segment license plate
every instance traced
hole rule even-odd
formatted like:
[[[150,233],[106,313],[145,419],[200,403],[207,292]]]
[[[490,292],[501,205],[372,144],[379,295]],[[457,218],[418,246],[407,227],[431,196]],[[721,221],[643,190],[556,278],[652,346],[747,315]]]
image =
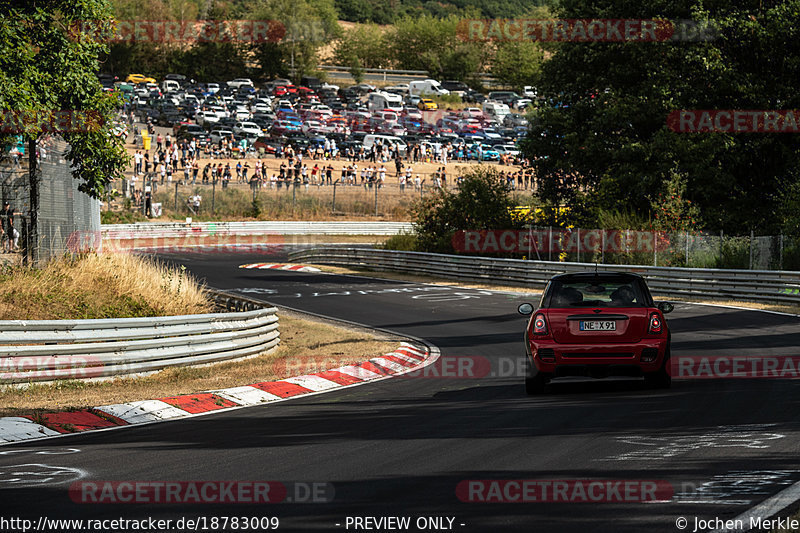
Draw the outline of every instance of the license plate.
[[[579,323],[580,331],[616,331],[616,321],[580,321]]]

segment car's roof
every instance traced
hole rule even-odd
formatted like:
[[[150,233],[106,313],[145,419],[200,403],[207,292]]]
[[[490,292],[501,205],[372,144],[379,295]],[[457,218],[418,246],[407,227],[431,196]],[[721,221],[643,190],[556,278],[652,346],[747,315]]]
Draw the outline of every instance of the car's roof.
[[[638,279],[643,279],[641,275],[635,273],[611,271],[589,271],[585,272],[560,274],[552,277],[551,280],[557,280],[563,282],[571,282],[588,281],[594,279],[625,279],[629,280]]]

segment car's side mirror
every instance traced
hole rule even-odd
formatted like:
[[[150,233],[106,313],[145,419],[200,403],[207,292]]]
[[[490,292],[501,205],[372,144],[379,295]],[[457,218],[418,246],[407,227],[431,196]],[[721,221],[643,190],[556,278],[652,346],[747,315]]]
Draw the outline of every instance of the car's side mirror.
[[[523,315],[528,315],[532,314],[534,309],[532,304],[528,303],[524,303],[520,305],[519,304],[518,311],[519,313]]]
[[[665,314],[672,312],[674,308],[674,306],[671,302],[661,301],[663,302],[658,302],[657,306],[660,311]]]

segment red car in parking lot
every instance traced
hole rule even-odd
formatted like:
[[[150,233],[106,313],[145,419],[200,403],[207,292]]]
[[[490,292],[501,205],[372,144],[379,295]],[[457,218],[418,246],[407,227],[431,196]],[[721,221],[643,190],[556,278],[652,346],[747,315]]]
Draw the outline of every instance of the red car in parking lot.
[[[599,378],[615,375],[644,377],[648,385],[655,388],[668,388],[672,384],[669,369],[671,332],[663,315],[673,310],[672,304],[664,302],[655,303],[643,278],[637,274],[610,272],[589,272],[557,275],[552,278],[545,289],[538,310],[526,302],[519,306],[519,313],[531,316],[525,332],[526,356],[526,370],[525,385],[527,394],[541,394],[550,379],[569,376],[585,376]]]

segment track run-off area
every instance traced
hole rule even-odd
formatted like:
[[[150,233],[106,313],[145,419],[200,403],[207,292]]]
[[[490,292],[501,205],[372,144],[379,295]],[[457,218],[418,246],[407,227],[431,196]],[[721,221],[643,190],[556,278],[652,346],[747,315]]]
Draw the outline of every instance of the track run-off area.
[[[64,519],[121,519],[202,520],[197,530],[373,531],[572,532],[713,531],[767,501],[771,515],[789,516],[794,484],[800,481],[799,381],[792,379],[676,378],[669,390],[647,390],[642,379],[556,380],[542,396],[526,396],[522,380],[524,318],[516,312],[520,302],[537,303],[538,295],[279,269],[242,269],[241,264],[280,263],[285,257],[251,254],[164,254],[163,258],[183,265],[209,286],[285,307],[413,336],[441,350],[440,361],[418,373],[276,403],[180,420],[0,447],[0,491],[5,517]],[[797,357],[800,329],[799,317],[753,310],[676,302],[670,321],[673,357]],[[190,501],[156,501],[135,497],[136,483],[219,483],[236,481],[250,491],[273,491],[271,502],[239,503],[200,497]],[[117,490],[121,481],[132,485],[130,502],[103,496],[103,482]],[[220,517],[258,517],[257,528],[221,527]],[[783,491],[779,506],[773,498]]]

